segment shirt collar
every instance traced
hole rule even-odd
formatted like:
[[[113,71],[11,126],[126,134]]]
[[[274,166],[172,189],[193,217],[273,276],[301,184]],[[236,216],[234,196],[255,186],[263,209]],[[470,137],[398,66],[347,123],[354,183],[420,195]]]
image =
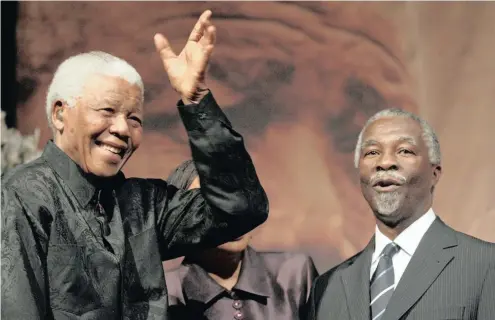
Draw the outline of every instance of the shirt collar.
[[[259,253],[249,246],[245,251],[243,262],[239,279],[237,283],[234,287],[234,289],[240,290],[260,296],[268,297],[270,295],[269,284],[269,279],[268,275],[264,266],[264,262]]]
[[[102,178],[86,173],[64,152],[50,139],[45,147],[42,156],[54,171],[63,181],[68,187],[82,207],[86,207],[87,205],[94,196],[97,190],[107,187],[115,188],[115,186],[125,178],[121,170],[116,176],[109,178]]]
[[[436,218],[434,211],[430,208],[426,213],[414,222],[397,236],[394,242],[408,255],[412,256],[417,248],[422,238]],[[379,230],[378,225],[375,228],[375,250],[372,257],[372,263],[375,263],[380,256],[384,248],[392,241]]]
[[[268,297],[270,294],[267,274],[263,261],[257,252],[249,246],[244,252],[239,278],[237,284],[233,287],[232,291],[241,291],[260,296]],[[227,290],[214,281],[201,267],[196,264],[189,264],[186,259],[181,267],[185,269],[185,274],[183,282],[183,288],[187,299],[192,300],[200,301],[206,304],[221,294],[227,292]]]

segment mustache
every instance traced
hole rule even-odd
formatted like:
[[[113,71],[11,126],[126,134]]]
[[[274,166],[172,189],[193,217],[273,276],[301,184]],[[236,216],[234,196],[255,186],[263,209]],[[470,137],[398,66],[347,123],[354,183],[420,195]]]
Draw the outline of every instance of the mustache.
[[[396,172],[390,171],[391,172],[383,171],[379,171],[370,177],[369,182],[370,185],[375,185],[378,181],[382,180],[391,179],[399,181],[401,184],[405,184],[407,181],[406,177],[405,177],[400,174]]]

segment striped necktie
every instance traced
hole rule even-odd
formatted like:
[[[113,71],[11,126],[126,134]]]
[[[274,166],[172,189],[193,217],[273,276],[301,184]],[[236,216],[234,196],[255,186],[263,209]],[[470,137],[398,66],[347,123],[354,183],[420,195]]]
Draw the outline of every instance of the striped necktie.
[[[399,246],[392,242],[387,245],[382,252],[382,255],[379,261],[375,272],[371,280],[370,287],[370,292],[371,320],[378,320],[381,318],[394,291],[394,285],[395,281],[392,257],[400,250]]]

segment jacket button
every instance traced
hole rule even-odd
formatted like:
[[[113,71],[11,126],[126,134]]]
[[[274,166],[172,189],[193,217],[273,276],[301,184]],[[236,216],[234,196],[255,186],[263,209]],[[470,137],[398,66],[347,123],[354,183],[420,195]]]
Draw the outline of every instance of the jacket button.
[[[243,320],[243,313],[240,311],[236,311],[234,314],[234,318],[237,320]]]
[[[235,300],[233,303],[233,307],[236,309],[238,309],[242,308],[242,302],[238,300]]]

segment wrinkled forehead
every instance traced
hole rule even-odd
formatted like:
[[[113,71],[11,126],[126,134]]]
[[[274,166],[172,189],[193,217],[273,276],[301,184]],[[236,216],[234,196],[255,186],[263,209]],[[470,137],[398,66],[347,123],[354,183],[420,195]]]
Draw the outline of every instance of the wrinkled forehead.
[[[401,142],[419,146],[424,144],[421,125],[413,119],[396,115],[395,117],[388,117],[377,119],[368,126],[363,133],[362,144],[363,148],[370,145],[380,144],[401,143]]]
[[[136,109],[142,110],[144,97],[142,90],[137,84],[133,84],[122,78],[118,77],[98,74],[94,74],[87,78],[85,82],[81,97],[88,102],[102,103],[103,102],[117,106],[117,105],[129,107]]]

